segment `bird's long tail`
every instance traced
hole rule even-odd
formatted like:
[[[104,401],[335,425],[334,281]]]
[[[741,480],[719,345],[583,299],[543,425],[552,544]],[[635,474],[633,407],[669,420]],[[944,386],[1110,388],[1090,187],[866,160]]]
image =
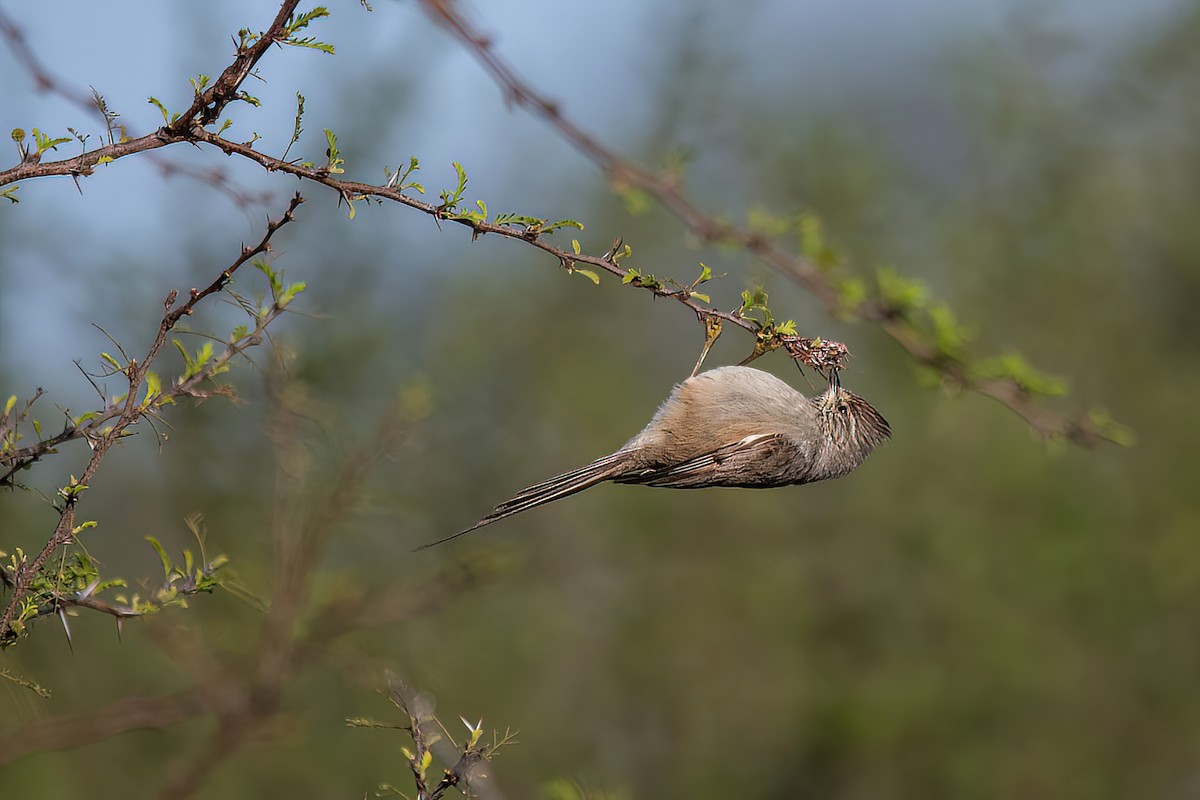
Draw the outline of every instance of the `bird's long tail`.
[[[420,546],[416,550],[428,548],[454,539],[497,521],[544,504],[563,498],[620,475],[626,470],[628,454],[621,450],[579,468],[556,476],[526,488],[511,498],[499,504],[488,514],[471,526],[449,536]]]

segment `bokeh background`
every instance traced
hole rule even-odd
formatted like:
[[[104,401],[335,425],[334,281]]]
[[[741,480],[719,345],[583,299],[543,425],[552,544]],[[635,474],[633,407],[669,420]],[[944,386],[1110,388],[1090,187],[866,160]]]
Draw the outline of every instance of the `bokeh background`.
[[[465,8],[521,73],[608,145],[653,167],[685,157],[688,190],[707,210],[743,221],[751,210],[813,214],[862,276],[886,265],[924,281],[974,328],[978,353],[1018,350],[1071,386],[1063,411],[1103,406],[1137,432],[1136,447],[1084,450],[1038,442],[1009,411],[986,399],[929,388],[904,353],[873,327],[831,320],[798,288],[745,255],[698,246],[665,211],[629,208],[590,164],[539,122],[511,109],[468,54],[411,4],[377,0],[373,14],[345,1],[313,33],[337,46],[337,56],[291,49],[268,54],[252,90],[265,108],[235,113],[235,131],[278,154],[291,134],[296,90],[307,96],[305,135],[294,154],[320,161],[325,127],[336,131],[350,177],[380,182],[384,169],[417,155],[430,194],[452,185],[455,159],[492,210],[584,220],[583,248],[598,253],[622,235],[642,270],[690,280],[702,260],[727,277],[713,284],[714,303],[735,306],[741,289],[761,282],[802,333],[844,340],[857,356],[845,381],[890,418],[896,438],[847,480],[774,491],[672,492],[606,485],[429,552],[410,548],[467,524],[516,489],[612,450],[638,429],[695,360],[702,334],[688,313],[607,278],[597,287],[518,243],[481,238],[398,207],[360,207],[353,221],[320,186],[277,242],[278,265],[310,287],[275,334],[278,351],[231,375],[243,401],[173,409],[165,447],[145,435],[111,455],[80,510],[101,523],[86,542],[111,574],[153,577],[159,567],[147,534],[175,550],[193,544],[183,517],[203,513],[211,552],[227,553],[241,585],[264,597],[272,584],[272,518],[279,508],[271,391],[285,360],[291,399],[307,419],[283,455],[304,453],[302,504],[316,499],[403,397],[412,416],[401,444],[367,473],[360,499],[326,524],[304,607],[360,592],[376,614],[299,618],[296,627],[326,627],[334,644],[288,677],[271,723],[173,795],[359,797],[381,783],[408,784],[396,733],[345,728],[347,716],[400,720],[380,692],[388,668],[437,698],[439,714],[522,731],[491,769],[504,797],[1183,798],[1200,796],[1200,321],[1200,16],[1193,2],[881,1],[485,4]],[[0,214],[0,396],[46,387],[42,418],[91,407],[90,388],[71,363],[98,364],[102,326],[133,353],[145,349],[168,289],[207,284],[297,186],[209,151],[167,152],[178,163],[228,169],[231,180],[275,198],[246,210],[196,180],[162,177],[144,157],[124,160],[83,181],[31,181]],[[223,592],[114,633],[110,621],[87,614],[73,621],[74,653],[51,621],[0,661],[55,691],[49,701],[1,681],[5,742],[48,720],[181,690],[211,661],[234,674],[251,661],[264,616],[256,603]],[[196,73],[219,74],[238,27],[264,28],[273,4],[225,2],[11,5],[36,52],[66,81],[96,87],[136,132],[157,124],[147,94],[182,109]],[[167,726],[31,754],[0,767],[3,797],[147,796],[188,770],[223,732],[204,707]],[[7,50],[0,50],[0,128],[95,129],[95,121],[55,97],[40,95]],[[34,493],[0,493],[0,549],[44,542],[55,515]],[[48,492],[87,460],[77,443],[29,474],[30,485]],[[215,304],[192,320],[194,329],[223,333],[238,320]],[[736,363],[752,343],[732,331],[708,363]],[[796,370],[778,355],[759,363],[804,389]]]

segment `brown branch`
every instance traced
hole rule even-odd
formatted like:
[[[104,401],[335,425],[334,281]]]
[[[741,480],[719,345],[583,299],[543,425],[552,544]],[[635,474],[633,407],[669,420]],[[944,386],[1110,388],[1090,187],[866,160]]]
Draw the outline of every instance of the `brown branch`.
[[[579,254],[549,244],[537,230],[500,225],[456,215],[455,211],[405,195],[402,189],[334,178],[327,169],[305,166],[256,151],[251,144],[234,142],[202,127],[215,119],[226,104],[236,98],[237,89],[271,42],[282,39],[287,20],[297,3],[285,3],[269,30],[252,47],[239,51],[238,57],[211,87],[197,95],[192,105],[172,123],[145,137],[105,146],[76,157],[58,161],[23,163],[0,174],[0,186],[27,178],[57,175],[88,176],[102,159],[106,163],[139,152],[143,152],[179,142],[207,143],[227,153],[250,159],[270,171],[278,171],[325,185],[337,191],[347,203],[369,198],[392,200],[443,221],[455,222],[470,228],[474,237],[489,233],[525,242],[554,256],[570,272],[578,263],[593,266],[625,279],[629,272],[618,264],[619,244],[602,256]],[[756,345],[756,354],[787,345],[794,356],[823,374],[827,368],[839,369],[846,354],[843,346],[825,341],[826,348],[812,361],[801,355],[821,350],[822,341],[764,330],[757,322],[734,311],[722,311],[694,299],[688,287],[671,288],[652,281],[636,279],[631,283],[658,296],[673,299],[691,309],[702,322],[719,319],[768,338]],[[45,74],[35,62],[30,67],[35,76]],[[55,444],[67,440],[60,434]]]
[[[441,206],[412,197],[397,188],[336,178],[325,169],[305,166],[298,162],[284,161],[256,150],[248,144],[233,142],[207,130],[199,129],[190,132],[195,141],[213,145],[229,155],[236,155],[252,160],[270,171],[282,172],[332,188],[348,203],[372,198],[396,202],[440,220],[458,224],[471,229],[473,238],[488,234],[522,242],[554,256],[564,268],[571,270],[582,264],[596,267],[625,280],[630,272],[619,264],[621,244],[619,239],[610,251],[600,256],[572,252],[550,243],[535,229],[498,224],[462,216]],[[723,311],[694,298],[690,287],[671,288],[649,281],[635,278],[630,283],[659,297],[675,300],[693,311],[700,320],[717,319],[733,324],[757,335],[764,331],[759,323],[735,311]],[[776,334],[767,349],[790,345],[795,357],[822,373],[829,368],[840,369],[847,354],[839,343],[805,337]]]
[[[833,314],[851,313],[881,328],[919,363],[937,370],[946,382],[991,397],[1023,418],[1039,435],[1060,437],[1084,445],[1115,438],[1085,418],[1071,420],[1037,404],[1029,391],[1012,377],[980,378],[963,359],[925,345],[910,324],[879,298],[867,299],[851,310],[844,307],[832,282],[812,263],[776,245],[763,234],[738,227],[705,213],[684,194],[675,175],[655,174],[613,152],[561,113],[559,106],[524,82],[495,52],[490,41],[465,19],[451,0],[421,0],[428,13],[468,46],[512,102],[542,119],[599,166],[613,184],[636,186],[657,199],[703,240],[735,245],[752,253],[805,288]],[[240,86],[272,43],[284,40],[287,22],[298,2],[284,2],[270,28],[249,46],[240,46],[236,58],[212,86],[197,94],[185,113],[153,134],[109,145],[74,158],[42,164],[34,157],[0,174],[0,186],[30,177],[90,174],[100,159],[115,159],[182,141],[210,143],[229,154],[250,158],[269,170],[282,171],[335,188],[347,202],[365,198],[390,199],[435,217],[470,226],[475,236],[490,233],[521,240],[555,256],[568,269],[583,262],[624,278],[627,274],[610,255],[602,257],[577,255],[544,243],[537,232],[456,217],[446,209],[405,196],[401,190],[333,178],[327,171],[282,161],[202,129],[217,119],[226,105],[237,98]],[[0,13],[0,30],[19,60],[30,70],[38,87],[54,89],[80,102],[79,94],[66,92],[36,60],[15,25]],[[692,309],[704,321],[720,318],[760,335],[760,326],[734,312],[722,312],[694,301],[687,292],[640,284],[658,296],[671,297]],[[792,342],[791,351],[806,351],[802,343]],[[789,343],[775,339],[765,349]],[[764,348],[760,340],[755,354]]]
[[[31,581],[53,553],[66,544],[74,535],[75,507],[81,492],[87,488],[105,455],[131,425],[163,406],[168,398],[197,395],[199,383],[217,374],[222,366],[244,350],[261,342],[266,327],[285,310],[276,303],[266,313],[256,316],[256,327],[253,332],[229,344],[224,352],[196,374],[176,384],[168,391],[137,404],[137,397],[153,362],[171,331],[182,316],[190,314],[197,301],[222,287],[235,270],[257,253],[266,252],[271,237],[278,229],[292,220],[294,210],[303,200],[297,193],[279,221],[268,221],[268,231],[256,247],[243,249],[239,258],[203,291],[193,290],[188,301],[174,309],[177,293],[173,289],[164,301],[164,314],[157,333],[141,363],[131,360],[124,369],[129,387],[123,403],[110,405],[104,413],[82,426],[77,426],[72,438],[86,436],[92,447],[91,457],[78,479],[60,493],[64,500],[54,533],[33,560],[20,565],[12,579],[12,593],[0,618],[0,644],[15,638],[12,623]],[[5,478],[45,454],[36,445],[35,452],[24,457],[7,454],[3,463],[10,465]],[[101,425],[111,420],[114,424],[102,430]]]
[[[61,162],[61,171],[46,172],[6,171],[0,173],[0,185],[45,175],[69,175],[76,179],[91,174],[101,158],[115,159],[133,152],[145,152],[178,140],[162,136],[163,131],[134,139],[138,144],[133,150],[115,145],[131,143],[130,137],[122,135],[120,143],[111,139],[116,115],[107,114],[100,95],[93,89],[91,93],[84,92],[53,74],[30,48],[23,32],[4,11],[0,8],[0,38],[4,39],[15,59],[29,73],[37,90],[54,94],[101,119],[109,130],[110,138],[109,145],[76,158],[73,165],[69,162]],[[272,26],[247,54],[253,61],[243,74],[236,60],[209,91],[195,98],[191,110],[203,101],[218,114],[236,96],[238,87],[271,43],[279,40],[289,16],[298,4],[298,0],[284,5]],[[221,170],[198,170],[150,154],[149,158],[165,178],[183,175],[204,183],[224,193],[241,209],[270,200],[269,193],[247,191],[234,184]],[[228,84],[238,75],[242,75],[236,86]],[[37,165],[39,157],[22,166]],[[225,80],[224,91],[216,92]]]
[[[276,16],[269,27],[248,47],[240,46],[234,60],[214,83],[195,96],[192,105],[167,127],[176,133],[182,133],[194,125],[207,125],[217,120],[226,106],[237,98],[241,85],[250,74],[258,62],[273,44],[284,41],[287,24],[299,4],[299,0],[284,0]]]
[[[94,711],[54,716],[25,725],[0,737],[0,765],[11,763],[27,755],[48,750],[61,750],[79,747],[136,730],[165,728],[202,711],[208,706],[203,695],[195,686],[176,693],[155,697],[127,697]]]
[[[702,240],[736,246],[759,257],[777,271],[791,278],[817,298],[830,314],[844,314],[847,310],[880,328],[921,364],[936,369],[948,383],[991,397],[1023,418],[1037,434],[1048,437],[1059,437],[1087,447],[1103,440],[1117,441],[1086,418],[1070,419],[1037,404],[1025,388],[1011,378],[976,378],[963,360],[930,349],[913,336],[911,330],[881,299],[867,300],[854,309],[844,309],[834,285],[813,263],[782,248],[758,232],[738,227],[704,212],[685,195],[675,175],[653,173],[609,149],[562,113],[558,104],[527,84],[495,51],[490,38],[478,31],[459,11],[461,6],[453,0],[420,0],[427,14],[461,41],[497,83],[509,101],[539,118],[596,164],[614,185],[634,186],[654,197]]]
[[[121,416],[126,405],[111,402],[86,423],[78,424],[69,419],[62,432],[27,447],[0,454],[0,466],[5,467],[0,477],[0,486],[11,485],[14,474],[39,460],[63,443],[80,438],[96,441],[101,437],[101,430],[106,423]],[[197,397],[203,396],[198,387],[204,382],[219,373],[226,364],[249,348],[260,344],[266,327],[283,312],[283,308],[272,308],[267,315],[256,318],[255,330],[231,343],[203,369],[165,391],[145,411],[156,410],[184,396]],[[253,248],[243,245],[241,255],[203,290],[192,289],[186,302],[166,314],[163,321],[166,326],[163,335],[177,324],[180,318],[191,314],[197,302],[225,287],[238,269],[256,256],[270,252],[270,239],[283,226],[294,220],[294,212],[305,200],[297,193],[293,197],[284,213],[276,220],[268,219],[266,234]],[[40,394],[40,389],[28,403],[19,418],[23,418]]]
[[[5,40],[16,61],[23,66],[33,79],[36,89],[40,91],[48,91],[59,95],[71,102],[83,106],[93,106],[91,111],[96,111],[91,98],[57,79],[41,62],[28,44],[23,32],[12,20],[4,10],[0,8],[0,34]]]

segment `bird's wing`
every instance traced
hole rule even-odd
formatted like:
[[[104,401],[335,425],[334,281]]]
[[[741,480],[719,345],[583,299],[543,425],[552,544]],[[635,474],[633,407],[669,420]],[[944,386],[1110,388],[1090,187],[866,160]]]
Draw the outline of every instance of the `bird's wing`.
[[[782,433],[752,435],[735,442],[673,465],[648,468],[613,478],[616,482],[675,488],[700,488],[711,486],[767,487],[785,485],[796,481],[788,478],[793,472],[786,467],[797,460],[797,446],[792,438]]]

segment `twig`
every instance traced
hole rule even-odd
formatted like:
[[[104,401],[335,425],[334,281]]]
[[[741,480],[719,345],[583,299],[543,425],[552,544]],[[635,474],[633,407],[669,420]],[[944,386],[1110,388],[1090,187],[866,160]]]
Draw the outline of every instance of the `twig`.
[[[198,385],[219,373],[222,367],[243,351],[260,343],[267,326],[285,310],[277,303],[256,317],[255,330],[229,344],[224,352],[215,358],[204,368],[155,397],[148,397],[139,405],[137,398],[152,363],[179,319],[192,311],[197,302],[225,285],[235,270],[255,255],[267,251],[271,236],[294,218],[292,213],[303,200],[297,193],[280,219],[268,222],[268,231],[254,248],[243,247],[240,257],[204,290],[192,290],[188,301],[174,308],[177,294],[173,289],[164,301],[164,314],[155,337],[142,361],[130,360],[123,370],[130,386],[123,402],[111,404],[99,415],[83,425],[70,426],[56,437],[4,456],[5,473],[0,479],[0,484],[10,479],[13,473],[43,456],[54,445],[73,438],[86,437],[92,447],[91,457],[80,476],[59,493],[63,500],[56,530],[36,557],[20,566],[12,578],[12,593],[0,619],[0,643],[13,636],[12,623],[31,581],[52,554],[67,543],[74,535],[75,507],[80,495],[88,486],[105,455],[130,426],[168,401],[183,396],[204,396]],[[106,428],[100,427],[110,420],[113,424]]]
[[[496,54],[490,38],[480,32],[460,12],[461,5],[450,0],[419,0],[428,15],[458,38],[489,73],[510,102],[531,112],[595,163],[613,184],[635,186],[657,199],[702,240],[733,245],[753,254],[784,275],[792,278],[820,301],[830,313],[845,312],[835,287],[814,264],[776,245],[763,234],[738,227],[705,213],[684,194],[676,176],[655,174],[608,149],[593,136],[562,114],[559,105],[519,78],[511,66]],[[1105,440],[1116,441],[1087,418],[1071,419],[1038,405],[1024,388],[1011,378],[978,378],[970,374],[967,363],[922,344],[884,302],[869,298],[852,311],[855,315],[878,326],[921,364],[936,369],[948,383],[991,397],[1023,418],[1041,436],[1058,437],[1086,446]]]
[[[29,754],[51,750],[62,750],[82,746],[136,730],[165,728],[206,709],[205,698],[198,688],[191,687],[175,693],[156,697],[127,697],[93,711],[53,716],[31,722],[0,737],[0,765],[11,763]]]
[[[107,114],[100,95],[93,89],[90,93],[84,92],[53,74],[29,46],[22,29],[0,8],[0,37],[5,40],[16,61],[24,67],[31,77],[37,90],[54,94],[101,119],[111,133],[116,115]],[[149,158],[165,179],[177,174],[186,176],[206,184],[228,196],[239,209],[270,201],[271,193],[246,191],[233,183],[223,171],[197,169],[169,161],[152,154]],[[79,176],[90,174],[98,161],[83,160],[80,172],[66,172],[77,180]],[[117,149],[103,154],[113,157],[122,150]],[[288,18],[285,14],[279,30]],[[293,9],[299,2],[292,4]]]

